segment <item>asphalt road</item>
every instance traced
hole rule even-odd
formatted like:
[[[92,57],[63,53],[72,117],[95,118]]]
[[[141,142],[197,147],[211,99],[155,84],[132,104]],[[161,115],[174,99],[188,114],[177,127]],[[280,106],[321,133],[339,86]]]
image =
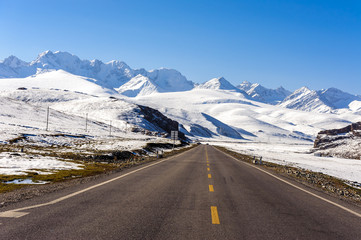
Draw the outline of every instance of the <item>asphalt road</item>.
[[[0,209],[0,239],[189,239],[333,239],[361,239],[361,211],[356,207],[302,186],[290,180],[283,181],[261,171],[256,167],[237,161],[214,148],[206,145],[202,145],[173,158],[145,165],[105,177],[95,181],[29,200]],[[314,193],[323,198],[314,197]],[[298,186],[307,191],[300,190]]]

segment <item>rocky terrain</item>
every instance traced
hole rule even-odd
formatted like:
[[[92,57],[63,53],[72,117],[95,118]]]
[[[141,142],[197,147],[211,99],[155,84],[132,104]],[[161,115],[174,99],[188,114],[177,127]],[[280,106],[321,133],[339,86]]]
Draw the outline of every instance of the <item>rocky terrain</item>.
[[[360,159],[361,155],[361,122],[357,122],[340,129],[335,129],[320,131],[317,136],[314,142],[314,148],[315,154],[322,156],[332,156],[346,158],[356,159]]]

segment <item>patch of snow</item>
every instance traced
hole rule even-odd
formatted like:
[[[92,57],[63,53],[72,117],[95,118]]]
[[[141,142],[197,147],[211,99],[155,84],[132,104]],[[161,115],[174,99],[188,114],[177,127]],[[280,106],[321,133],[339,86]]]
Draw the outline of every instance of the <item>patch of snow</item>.
[[[54,171],[61,170],[78,169],[82,169],[83,165],[67,161],[63,161],[52,157],[36,156],[37,155],[31,156],[23,154],[17,154],[15,155],[8,152],[0,152],[0,174],[9,175],[25,175],[30,172],[41,174],[50,174]]]
[[[234,151],[241,153],[258,156],[259,158],[261,155],[264,161],[273,162],[278,164],[301,168],[330,175],[344,180],[361,182],[361,161],[359,160],[346,159],[342,158],[319,157],[309,153],[309,149],[313,148],[311,144],[283,144],[249,143],[232,143],[212,142],[212,144],[226,147]]]
[[[16,179],[12,181],[3,182],[6,184],[46,184],[50,182],[44,181],[35,181],[35,182],[31,179]]]

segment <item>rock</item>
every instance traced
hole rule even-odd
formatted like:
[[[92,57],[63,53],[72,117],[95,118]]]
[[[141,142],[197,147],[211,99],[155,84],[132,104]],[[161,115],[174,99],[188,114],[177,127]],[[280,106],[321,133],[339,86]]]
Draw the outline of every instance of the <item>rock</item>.
[[[320,131],[317,136],[314,142],[314,147],[313,151],[315,156],[333,156],[345,158],[360,159],[361,155],[361,149],[358,147],[361,143],[361,122],[357,122],[340,129],[335,129]],[[347,151],[344,150],[347,149]]]

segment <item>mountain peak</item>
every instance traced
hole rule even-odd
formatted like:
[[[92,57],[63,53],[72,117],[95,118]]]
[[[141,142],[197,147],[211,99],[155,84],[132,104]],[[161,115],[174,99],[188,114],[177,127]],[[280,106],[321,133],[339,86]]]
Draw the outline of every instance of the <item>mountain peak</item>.
[[[243,81],[239,86],[238,84],[237,88],[242,90],[246,92],[251,89],[252,85],[252,83],[248,81],[244,80],[246,81]]]
[[[213,89],[230,90],[234,90],[239,91],[239,89],[238,89],[234,86],[227,80],[223,77],[218,77],[220,78],[214,78],[198,86],[200,87],[197,88],[209,89]]]
[[[247,81],[243,81],[240,85],[237,86],[237,88],[244,91],[254,100],[270,104],[276,104],[280,102],[286,98],[292,92],[290,92],[282,87],[280,87],[276,89],[270,89],[266,88],[260,84],[258,83],[253,83],[253,84]]]
[[[25,66],[29,63],[27,63],[21,60],[15,56],[12,55],[2,61],[3,64],[12,68],[16,68]]]
[[[296,90],[298,92],[304,92],[313,91],[311,90],[306,86],[304,86]]]
[[[190,81],[178,71],[174,69],[162,68],[154,70],[145,73],[146,77],[150,78],[159,88],[161,93],[162,92],[169,92],[186,91],[190,90],[194,88],[194,83]]]

